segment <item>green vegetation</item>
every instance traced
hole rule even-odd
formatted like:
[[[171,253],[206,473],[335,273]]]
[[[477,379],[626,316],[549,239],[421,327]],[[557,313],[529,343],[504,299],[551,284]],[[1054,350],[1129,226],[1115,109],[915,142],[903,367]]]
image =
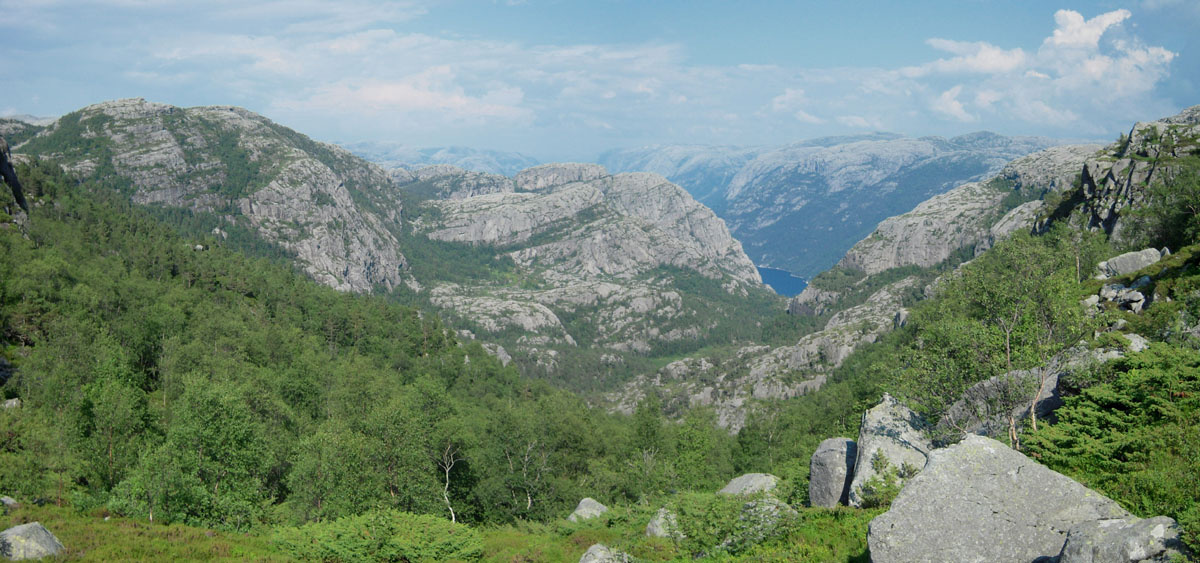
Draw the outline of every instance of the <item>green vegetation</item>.
[[[330,523],[313,523],[297,528],[285,528],[276,532],[273,541],[283,551],[297,560],[331,562],[410,562],[469,561],[479,560],[483,553],[483,544],[478,532],[460,524],[451,523],[437,517],[410,514],[388,510],[374,510],[358,515],[344,517]]]

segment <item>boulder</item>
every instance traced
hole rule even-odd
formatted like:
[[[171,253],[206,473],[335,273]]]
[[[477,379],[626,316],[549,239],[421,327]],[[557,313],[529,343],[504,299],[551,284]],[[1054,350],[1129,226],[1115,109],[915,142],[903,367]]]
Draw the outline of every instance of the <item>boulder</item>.
[[[1068,530],[1081,523],[1103,519],[1132,518],[1117,503],[1067,477],[1049,469],[995,440],[973,435],[953,446],[931,452],[928,465],[906,485],[893,502],[889,510],[871,521],[867,538],[873,563],[921,561],[1030,562],[1042,557],[1053,558],[1062,552]]]
[[[602,544],[593,544],[584,554],[580,559],[578,563],[626,563],[632,560],[627,554],[613,550]]]
[[[592,518],[601,515],[609,509],[606,506],[589,497],[581,500],[574,512],[568,516],[568,521],[575,522]]]
[[[866,481],[875,475],[872,460],[877,452],[881,452],[897,469],[907,463],[919,470],[924,467],[932,444],[924,431],[927,425],[921,417],[886,393],[880,404],[865,412],[862,419],[854,466],[854,474],[848,493],[849,506],[861,507],[863,501],[859,489]]]
[[[1168,561],[1174,555],[1180,554],[1184,548],[1179,537],[1179,527],[1173,519],[1163,516],[1146,519],[1108,519],[1084,522],[1070,528],[1058,563],[1129,563],[1145,561]]]
[[[676,515],[666,507],[663,507],[658,510],[647,525],[646,530],[646,535],[650,537],[668,537],[680,539],[684,537],[682,533],[679,529]]]
[[[847,503],[850,481],[854,473],[857,445],[855,441],[845,438],[832,438],[822,441],[812,456],[810,462],[809,497],[811,506],[831,507]]]
[[[37,559],[57,555],[65,550],[63,544],[49,531],[38,522],[32,522],[7,529],[0,533],[0,555],[12,560],[24,560]]]
[[[1161,251],[1151,248],[1141,250],[1122,254],[1100,263],[1097,267],[1099,279],[1105,279],[1131,273],[1154,264],[1170,253],[1165,248]]]
[[[9,399],[0,404],[0,408],[10,409],[11,408],[20,408],[22,404],[21,398],[12,398],[14,399]]]
[[[777,485],[777,479],[774,475],[759,473],[748,473],[733,479],[724,487],[717,494],[736,495],[748,495],[763,492],[768,492],[774,490]]]
[[[19,508],[20,504],[16,500],[11,497],[7,496],[0,496],[0,514],[6,513],[7,511],[12,510]]]

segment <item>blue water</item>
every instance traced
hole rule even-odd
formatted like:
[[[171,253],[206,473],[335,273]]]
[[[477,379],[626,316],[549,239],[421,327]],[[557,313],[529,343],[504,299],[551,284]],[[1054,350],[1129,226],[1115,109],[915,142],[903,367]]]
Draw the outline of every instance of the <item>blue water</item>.
[[[807,283],[805,279],[793,275],[785,270],[763,267],[758,267],[758,270],[765,284],[769,286],[779,295],[790,297],[798,294],[806,287]]]

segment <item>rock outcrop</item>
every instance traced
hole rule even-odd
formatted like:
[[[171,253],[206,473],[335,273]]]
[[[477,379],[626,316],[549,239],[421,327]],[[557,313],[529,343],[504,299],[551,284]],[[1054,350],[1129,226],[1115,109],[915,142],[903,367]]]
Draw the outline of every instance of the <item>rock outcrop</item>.
[[[777,485],[777,478],[773,475],[761,473],[749,473],[735,478],[725,485],[717,494],[734,495],[749,495],[773,491]]]
[[[628,563],[633,560],[626,554],[617,550],[613,550],[602,544],[593,544],[580,558],[579,563]]]
[[[1088,521],[1073,526],[1068,532],[1066,542],[1056,563],[1109,563],[1164,562],[1173,560],[1184,553],[1185,547],[1179,537],[1179,527],[1173,519],[1161,516],[1147,519],[1112,519]]]
[[[839,504],[847,504],[851,478],[853,477],[857,453],[856,441],[845,438],[831,438],[822,441],[810,459],[809,493],[810,505],[816,507],[833,507]]]
[[[1170,254],[1168,249],[1159,250],[1151,248],[1125,253],[1108,259],[1097,264],[1097,279],[1107,279],[1133,273],[1156,263]]]
[[[582,499],[573,512],[568,517],[568,521],[575,522],[596,517],[608,511],[606,506],[589,497]]]
[[[911,211],[883,220],[870,235],[853,246],[837,265],[873,274],[892,268],[911,265],[927,267],[941,263],[961,248],[975,248],[978,253],[1017,230],[1031,228],[1042,207],[1039,201],[1027,202],[1006,212],[1000,207],[1004,197],[1016,189],[1032,194],[1048,191],[1058,193],[1072,189],[1073,183],[1085,161],[1099,149],[1099,145],[1071,145],[1050,148],[1015,160],[1004,167],[998,175],[985,182],[967,183],[922,202]]]
[[[61,542],[48,530],[38,522],[32,522],[7,529],[0,533],[0,555],[12,560],[29,560],[55,556],[63,552],[65,548]]]
[[[929,454],[933,448],[925,432],[927,424],[921,417],[886,393],[880,404],[864,412],[860,427],[854,471],[848,496],[850,506],[861,507],[865,499],[861,490],[865,482],[877,475],[872,462],[877,453],[886,456],[889,463],[899,469],[907,465],[919,471],[926,466]]]
[[[989,438],[971,435],[959,444],[931,452],[928,466],[904,487],[887,512],[872,520],[869,527],[868,542],[872,560],[877,563],[927,561],[1028,562],[1043,557],[1055,557],[1062,552],[1069,530],[1082,523],[1106,519],[1127,519],[1132,517],[1115,502]]]
[[[645,532],[648,537],[666,537],[680,539],[684,537],[679,528],[677,517],[670,509],[663,507],[658,510],[648,523]]]

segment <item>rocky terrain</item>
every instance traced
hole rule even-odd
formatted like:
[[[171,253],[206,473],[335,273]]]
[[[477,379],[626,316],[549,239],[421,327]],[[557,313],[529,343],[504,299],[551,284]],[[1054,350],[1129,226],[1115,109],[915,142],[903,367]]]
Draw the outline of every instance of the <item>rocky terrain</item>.
[[[185,209],[219,218],[218,233],[235,226],[253,231],[267,241],[292,252],[302,269],[319,281],[341,290],[365,292],[377,286],[390,289],[402,282],[405,259],[388,224],[398,221],[399,206],[385,198],[390,181],[382,169],[364,162],[336,147],[317,143],[257,115],[236,107],[179,108],[134,98],[96,104],[62,117],[15,150],[61,161],[69,171],[81,177],[123,184],[135,203]],[[383,213],[369,213],[361,200],[373,201]]]
[[[549,374],[567,357],[586,350],[599,369],[626,369],[624,356],[660,353],[663,347],[698,347],[708,337],[776,305],[751,262],[721,220],[682,189],[658,175],[646,173],[611,174],[601,166],[573,164],[534,166],[510,177],[443,164],[387,171],[337,147],[319,143],[252,113],[235,107],[180,108],[136,98],[97,104],[67,115],[44,128],[8,119],[0,124],[19,143],[15,152],[56,160],[71,174],[115,189],[136,203],[166,212],[173,221],[182,217],[196,236],[227,242],[260,241],[279,249],[319,282],[343,291],[395,293],[443,312],[465,338],[480,338],[498,355]],[[761,308],[746,308],[747,297]]]
[[[432,304],[482,339],[499,338],[516,357],[528,356],[531,363],[553,370],[559,354],[576,347],[605,349],[609,356],[602,361],[621,363],[623,353],[647,354],[663,343],[697,340],[720,319],[714,317],[712,295],[700,299],[677,286],[680,271],[707,280],[710,288],[729,297],[766,296],[756,269],[717,217],[680,188],[654,173],[610,174],[599,165],[557,164],[530,168],[509,179],[442,166],[420,169],[399,188],[421,197],[412,209],[411,234],[433,240],[468,245],[492,256],[510,261],[515,267],[512,275],[523,283],[432,283],[425,290]]]
[[[907,138],[892,133],[815,139],[781,147],[740,148],[736,147],[660,146],[604,153],[599,162],[617,171],[654,171],[680,184],[724,218],[756,264],[784,269],[806,278],[834,264],[850,246],[849,242],[868,234],[878,221],[963,183],[991,177],[1012,159],[1057,144],[1050,139],[1004,136],[981,132],[948,139],[937,137]]]
[[[461,147],[434,147],[420,148],[412,147],[396,142],[354,142],[341,145],[354,154],[388,169],[398,168],[408,170],[415,170],[434,165],[452,165],[470,171],[509,176],[540,163],[532,157],[519,153]]]

